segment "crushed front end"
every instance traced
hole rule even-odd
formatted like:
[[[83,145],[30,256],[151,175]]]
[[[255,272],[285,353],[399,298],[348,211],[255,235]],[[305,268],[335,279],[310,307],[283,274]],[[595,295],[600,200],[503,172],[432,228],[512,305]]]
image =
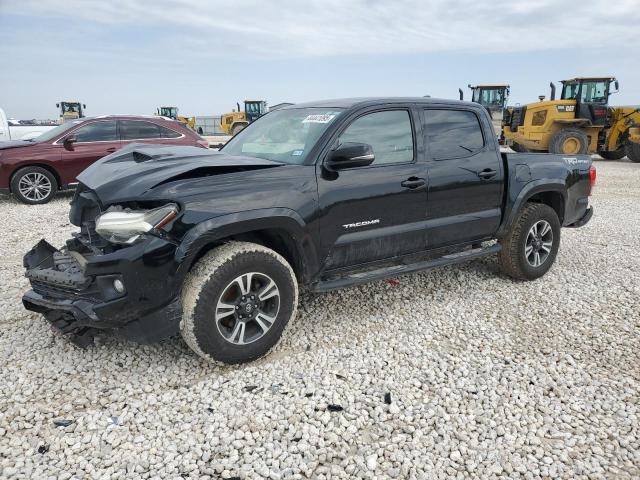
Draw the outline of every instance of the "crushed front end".
[[[76,344],[82,347],[90,345],[96,332],[100,330],[112,330],[129,339],[142,343],[150,343],[177,334],[181,311],[178,299],[180,280],[174,256],[177,243],[167,236],[150,233],[141,235],[129,244],[119,244],[107,241],[96,232],[96,218],[105,211],[93,192],[80,186],[73,199],[70,215],[71,222],[80,226],[80,230],[59,251],[43,239],[25,255],[23,263],[32,288],[23,295],[24,308],[43,314],[54,328],[67,335]]]

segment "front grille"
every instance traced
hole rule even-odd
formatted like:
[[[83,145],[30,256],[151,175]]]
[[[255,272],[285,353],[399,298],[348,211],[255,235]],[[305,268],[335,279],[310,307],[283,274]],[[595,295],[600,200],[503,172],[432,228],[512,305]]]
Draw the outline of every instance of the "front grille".
[[[96,303],[101,301],[99,293],[97,290],[90,289],[84,290],[78,290],[71,287],[60,285],[55,285],[41,281],[32,279],[31,284],[33,290],[44,297],[60,299],[68,299],[71,297],[84,299]]]
[[[46,262],[27,270],[26,275],[30,280],[34,280],[58,286],[62,288],[69,288],[75,290],[80,290],[85,288],[90,282],[90,278],[86,277],[83,272],[83,267],[74,256],[65,251],[54,251]]]

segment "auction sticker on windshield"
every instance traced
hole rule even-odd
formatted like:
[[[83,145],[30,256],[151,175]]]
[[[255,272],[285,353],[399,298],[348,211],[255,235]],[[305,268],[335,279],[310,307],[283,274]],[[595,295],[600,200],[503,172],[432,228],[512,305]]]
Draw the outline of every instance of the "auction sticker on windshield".
[[[334,114],[311,114],[313,115],[309,115],[304,119],[303,119],[302,123],[320,123],[325,124],[330,122],[336,115]]]

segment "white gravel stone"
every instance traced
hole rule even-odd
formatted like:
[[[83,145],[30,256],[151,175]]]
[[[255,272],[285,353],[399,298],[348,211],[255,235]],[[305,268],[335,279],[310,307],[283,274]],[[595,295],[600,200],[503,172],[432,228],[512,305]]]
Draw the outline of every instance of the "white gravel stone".
[[[0,478],[240,478],[244,479],[363,478],[640,478],[640,195],[640,165],[624,162],[597,161],[598,181],[594,194],[595,215],[588,225],[578,230],[564,229],[557,263],[542,280],[518,283],[498,274],[494,258],[400,278],[397,285],[384,281],[323,295],[301,294],[298,315],[285,331],[284,338],[268,356],[250,364],[232,367],[207,364],[176,338],[157,345],[140,346],[106,335],[97,346],[81,351],[50,330],[39,315],[25,311],[19,298],[28,287],[21,264],[23,254],[43,237],[59,247],[76,228],[68,224],[68,193],[43,206],[25,206],[5,197],[0,198],[3,227],[0,245]],[[55,419],[74,420],[72,425],[60,429],[52,424]],[[392,392],[392,405],[383,403],[386,392]],[[343,411],[329,411],[327,405],[340,405]]]

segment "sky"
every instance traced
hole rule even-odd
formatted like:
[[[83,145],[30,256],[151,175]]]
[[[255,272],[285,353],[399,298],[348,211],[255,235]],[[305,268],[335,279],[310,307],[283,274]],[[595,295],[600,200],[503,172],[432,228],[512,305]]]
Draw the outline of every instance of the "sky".
[[[510,104],[534,102],[540,94],[549,95],[549,82],[579,76],[617,76],[621,91],[610,98],[613,105],[640,105],[640,64],[637,49],[640,42],[640,0],[282,0],[278,1],[128,0],[0,0],[0,105],[10,118],[57,118],[56,103],[61,100],[79,100],[87,105],[86,115],[121,114],[151,114],[161,105],[177,105],[183,115],[216,115],[227,112],[244,99],[265,99],[270,105],[332,98],[370,96],[425,96],[457,99],[459,86],[465,88],[465,98],[469,98],[468,83],[507,83],[511,85]]]

